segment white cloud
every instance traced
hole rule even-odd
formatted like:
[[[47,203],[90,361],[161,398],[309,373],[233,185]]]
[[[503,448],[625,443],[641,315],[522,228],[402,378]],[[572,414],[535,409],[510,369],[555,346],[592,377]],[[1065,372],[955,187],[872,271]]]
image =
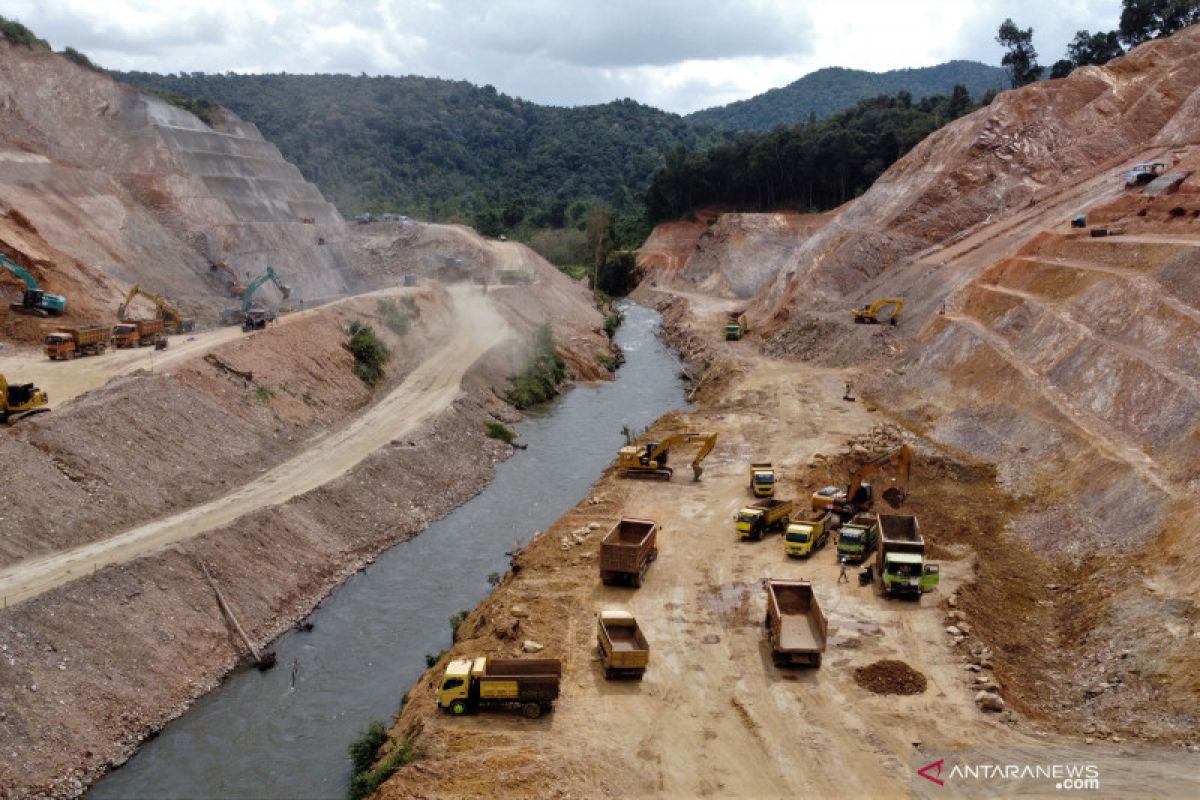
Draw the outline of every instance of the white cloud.
[[[681,113],[751,96],[828,65],[879,70],[932,65],[955,57],[998,63],[1002,52],[992,39],[1002,19],[1010,16],[1022,27],[1033,27],[1042,63],[1049,65],[1061,57],[1076,29],[1113,29],[1119,16],[1120,0],[998,0],[977,4],[948,0],[675,0],[442,0],[174,0],[169,4],[144,0],[7,0],[3,14],[22,21],[58,48],[73,45],[109,68],[157,71],[332,72],[427,75],[489,83],[511,95],[562,105],[597,103],[625,96]]]

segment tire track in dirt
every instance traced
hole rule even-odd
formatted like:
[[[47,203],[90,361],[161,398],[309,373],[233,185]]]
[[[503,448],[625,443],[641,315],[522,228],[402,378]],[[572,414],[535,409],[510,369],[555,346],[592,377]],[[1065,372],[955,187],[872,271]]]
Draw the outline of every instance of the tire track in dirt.
[[[307,449],[265,473],[262,477],[224,496],[167,517],[133,528],[110,538],[41,558],[19,562],[0,572],[0,593],[10,604],[27,599],[101,567],[121,563],[232,522],[245,514],[267,507],[280,505],[342,476],[382,446],[416,429],[455,401],[463,375],[487,351],[511,337],[511,330],[487,300],[477,294],[460,291],[453,293],[457,321],[453,337],[413,371],[400,385],[346,426],[315,439]]]

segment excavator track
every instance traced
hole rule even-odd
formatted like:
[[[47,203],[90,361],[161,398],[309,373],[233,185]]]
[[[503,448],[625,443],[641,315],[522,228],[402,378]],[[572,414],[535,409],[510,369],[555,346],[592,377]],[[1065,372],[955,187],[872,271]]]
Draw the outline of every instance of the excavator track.
[[[657,478],[665,480],[670,480],[673,475],[673,470],[670,468],[661,468],[659,469],[648,469],[626,470],[622,473],[623,477],[648,479],[653,478]]]

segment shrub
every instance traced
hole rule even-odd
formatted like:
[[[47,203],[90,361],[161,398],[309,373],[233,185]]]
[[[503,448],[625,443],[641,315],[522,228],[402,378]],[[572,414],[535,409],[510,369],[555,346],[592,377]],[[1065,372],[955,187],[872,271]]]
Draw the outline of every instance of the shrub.
[[[469,610],[463,609],[450,617],[449,620],[453,635],[456,637],[458,630],[469,614]]]
[[[102,74],[106,71],[94,63],[86,55],[72,47],[68,46],[61,53],[62,56],[76,64],[83,67]]]
[[[529,246],[545,259],[561,269],[566,265],[575,265],[586,264],[590,257],[587,245],[586,235],[583,231],[573,228],[540,229],[530,237]]]
[[[503,441],[504,442],[510,444],[516,439],[516,433],[501,422],[493,420],[489,420],[485,424],[487,428],[487,435],[491,438]]]
[[[254,395],[256,399],[262,402],[266,402],[275,396],[275,392],[267,386],[257,386],[254,391]]]
[[[0,16],[0,35],[7,40],[15,45],[33,48],[50,49],[48,42],[38,37],[28,28],[19,22]]]
[[[613,338],[617,330],[623,322],[624,317],[622,313],[618,311],[614,311],[606,316],[604,324],[604,331],[610,340]]]
[[[350,339],[347,346],[356,361],[355,371],[359,378],[372,388],[383,376],[383,367],[390,355],[388,348],[377,337],[370,326],[355,320],[349,327]]]
[[[615,371],[617,367],[617,359],[612,355],[604,353],[597,353],[595,356],[595,360],[604,368],[611,372]]]
[[[393,747],[392,751],[373,769],[359,771],[354,775],[346,800],[364,800],[374,794],[378,788],[401,767],[418,760],[422,754],[412,746],[410,739],[406,737],[402,745]]]
[[[394,333],[400,336],[406,335],[410,327],[410,312],[408,304],[402,307],[389,297],[379,301],[377,307],[385,325]],[[412,308],[415,308],[415,302],[410,298],[403,298],[412,304]]]
[[[434,667],[441,659],[445,652],[444,650],[436,653],[425,653],[425,662],[428,668]]]
[[[364,731],[349,744],[348,750],[353,766],[353,771],[357,773],[369,769],[374,762],[379,749],[387,740],[387,731],[382,721],[372,720]]]
[[[552,329],[548,323],[543,323],[534,334],[530,346],[530,351],[526,365],[522,372],[512,378],[513,388],[506,395],[507,401],[518,409],[524,409],[536,404],[548,401],[558,394],[558,385],[566,377],[566,362],[557,354]]]
[[[502,577],[499,572],[491,572],[487,577],[487,581],[489,585],[493,588],[498,587],[502,580]]]

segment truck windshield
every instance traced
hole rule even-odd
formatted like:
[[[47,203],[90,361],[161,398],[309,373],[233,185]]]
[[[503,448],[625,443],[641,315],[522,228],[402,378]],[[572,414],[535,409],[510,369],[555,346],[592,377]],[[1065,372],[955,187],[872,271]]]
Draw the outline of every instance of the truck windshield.
[[[839,538],[840,543],[855,545],[861,544],[862,539],[862,535],[861,531],[843,528]]]
[[[462,678],[447,678],[444,682],[441,688],[445,690],[456,688],[463,685],[464,681]]]
[[[774,476],[767,474],[755,474],[754,479],[755,483],[764,484],[769,484],[774,482]]]
[[[753,524],[757,520],[759,515],[756,513],[739,513],[738,522]]]
[[[810,535],[808,531],[794,532],[789,531],[786,535],[786,541],[797,543],[808,543]]]

